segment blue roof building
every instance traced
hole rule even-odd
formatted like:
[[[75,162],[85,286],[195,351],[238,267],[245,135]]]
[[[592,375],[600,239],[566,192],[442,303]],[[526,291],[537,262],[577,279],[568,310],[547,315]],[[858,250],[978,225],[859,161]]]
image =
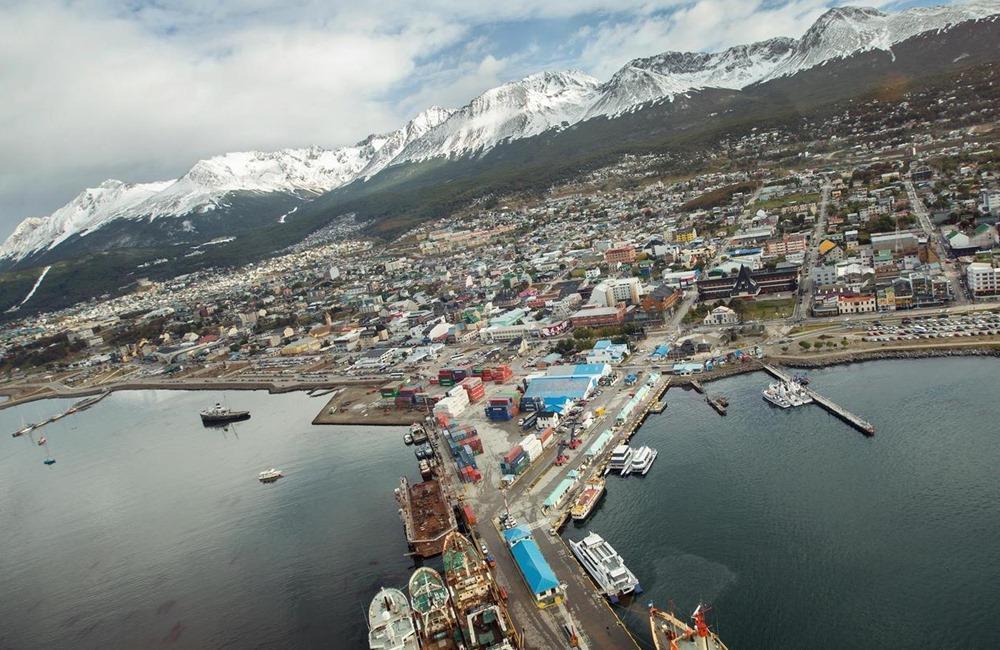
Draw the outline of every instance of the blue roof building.
[[[564,409],[568,401],[576,401],[586,398],[593,390],[597,382],[595,378],[588,376],[545,376],[531,378],[522,400],[540,399],[544,410],[559,412]]]
[[[530,529],[524,524],[504,531],[504,538],[526,585],[535,597],[536,605],[542,608],[563,602],[559,582],[531,535]]]

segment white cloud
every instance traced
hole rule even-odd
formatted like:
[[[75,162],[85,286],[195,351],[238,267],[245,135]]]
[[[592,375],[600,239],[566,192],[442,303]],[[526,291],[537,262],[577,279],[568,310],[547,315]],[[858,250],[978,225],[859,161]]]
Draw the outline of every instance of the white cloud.
[[[82,189],[112,176],[129,181],[159,180],[183,173],[199,158],[228,151],[317,145],[336,146],[358,141],[370,133],[394,128],[430,104],[459,107],[487,88],[545,67],[577,67],[604,79],[628,59],[672,49],[711,49],[778,35],[799,35],[826,6],[828,0],[794,0],[777,4],[753,0],[512,0],[502,3],[471,0],[383,0],[373,3],[339,0],[311,0],[291,6],[283,0],[178,0],[144,3],[140,0],[0,0],[0,235],[24,216],[52,211]],[[518,26],[542,19],[583,25],[569,41],[535,36],[519,41]]]

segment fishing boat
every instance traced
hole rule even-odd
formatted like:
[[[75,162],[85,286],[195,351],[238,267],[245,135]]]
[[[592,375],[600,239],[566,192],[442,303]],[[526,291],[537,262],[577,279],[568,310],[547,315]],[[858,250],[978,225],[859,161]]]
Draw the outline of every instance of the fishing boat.
[[[263,483],[269,483],[274,482],[283,477],[283,473],[279,469],[271,468],[270,469],[263,471],[258,474],[258,480]]]
[[[216,403],[212,408],[200,411],[200,414],[203,424],[210,425],[221,424],[249,419],[250,415],[249,411],[235,411],[221,405],[221,403]]]
[[[373,650],[420,650],[419,644],[408,601],[402,591],[392,588],[382,588],[373,599],[368,609],[369,637],[369,647]]]
[[[451,606],[447,587],[441,575],[430,567],[420,567],[412,574],[408,584],[408,590],[420,643],[424,649],[456,650],[460,647],[462,638],[455,613]]]
[[[413,444],[414,440],[412,434],[408,432],[404,433],[403,438],[404,444],[408,446]]]
[[[656,650],[728,650],[725,645],[709,627],[705,620],[705,615],[708,609],[703,604],[697,607],[691,617],[694,623],[693,628],[676,617],[673,613],[657,609],[650,602],[649,609],[649,619],[650,629]]]
[[[428,434],[426,429],[420,422],[411,424],[409,433],[412,439],[414,444],[422,444],[428,442]]]
[[[604,479],[599,477],[595,477],[586,482],[582,491],[575,501],[570,511],[572,517],[574,521],[583,521],[590,515],[605,492],[606,483]]]
[[[627,596],[642,593],[642,589],[636,577],[625,565],[619,554],[597,533],[591,532],[581,541],[570,541],[571,551],[611,603],[617,603]]]
[[[503,601],[501,592],[485,562],[472,542],[460,533],[452,532],[445,539],[443,557],[445,580],[456,612],[466,648],[470,650],[484,649],[499,650],[513,650],[516,632]]]

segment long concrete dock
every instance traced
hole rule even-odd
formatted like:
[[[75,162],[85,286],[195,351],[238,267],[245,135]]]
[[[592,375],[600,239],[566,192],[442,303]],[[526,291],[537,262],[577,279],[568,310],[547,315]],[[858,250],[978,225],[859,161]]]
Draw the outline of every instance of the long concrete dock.
[[[813,390],[804,387],[805,391],[814,401],[818,405],[837,417],[860,431],[865,435],[871,437],[875,432],[875,427],[864,419]],[[774,366],[767,364],[763,364],[762,368],[771,375],[781,381],[789,382],[793,381],[793,377]]]

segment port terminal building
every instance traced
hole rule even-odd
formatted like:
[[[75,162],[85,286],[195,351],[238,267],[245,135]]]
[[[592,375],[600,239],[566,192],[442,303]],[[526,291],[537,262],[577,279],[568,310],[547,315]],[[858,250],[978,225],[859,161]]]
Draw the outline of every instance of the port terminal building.
[[[557,605],[563,602],[563,590],[556,576],[548,563],[543,556],[537,544],[532,537],[530,530],[526,525],[522,524],[503,531],[504,539],[518,568],[524,582],[533,595],[537,606],[541,608]]]

